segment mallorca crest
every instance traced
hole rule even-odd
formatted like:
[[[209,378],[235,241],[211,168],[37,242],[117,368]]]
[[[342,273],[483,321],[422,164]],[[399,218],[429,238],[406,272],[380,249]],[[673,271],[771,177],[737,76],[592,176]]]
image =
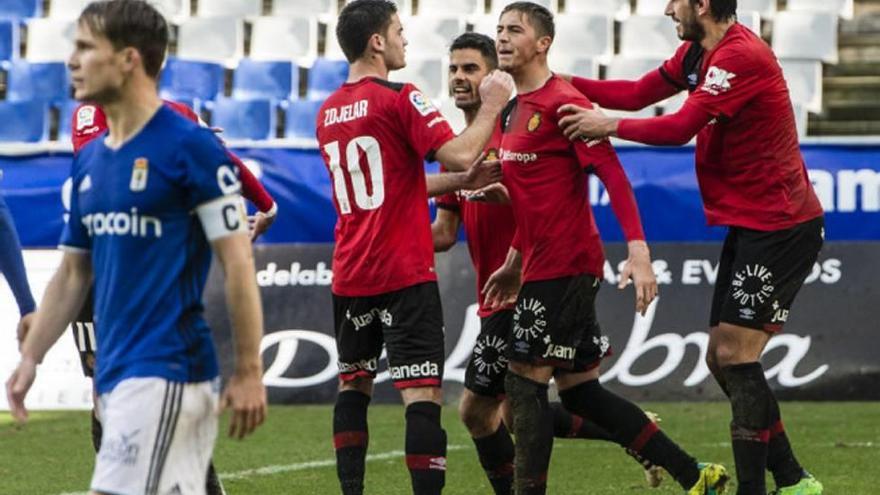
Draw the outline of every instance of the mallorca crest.
[[[133,192],[140,192],[146,189],[148,177],[148,160],[142,157],[136,159],[134,162],[130,183],[130,190]]]
[[[538,129],[541,123],[541,112],[535,112],[529,120],[527,125],[527,129],[529,132],[533,132]]]

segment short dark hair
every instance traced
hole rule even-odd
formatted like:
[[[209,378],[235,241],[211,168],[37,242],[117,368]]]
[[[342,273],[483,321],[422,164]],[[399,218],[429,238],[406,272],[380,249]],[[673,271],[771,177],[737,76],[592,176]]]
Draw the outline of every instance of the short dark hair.
[[[529,22],[536,31],[539,36],[550,36],[553,40],[555,37],[555,24],[553,15],[547,8],[532,2],[523,1],[519,2],[514,2],[508,5],[502,10],[501,15],[511,11],[519,12],[526,15]]]
[[[718,22],[725,21],[736,16],[737,4],[737,0],[712,0],[710,7],[711,14],[713,19]],[[690,4],[695,4],[697,0],[690,0]]]
[[[83,23],[94,33],[106,37],[117,50],[129,47],[135,48],[141,55],[146,74],[152,78],[157,78],[164,61],[169,39],[169,29],[166,20],[152,5],[142,0],[110,0],[92,2],[82,11],[78,22]]]
[[[348,61],[353,62],[362,57],[366,51],[369,40],[373,34],[384,34],[391,22],[391,18],[397,11],[396,3],[386,0],[355,0],[344,7],[339,16],[336,28],[336,35],[340,46]]]
[[[496,69],[498,65],[498,59],[494,41],[488,36],[480,33],[472,32],[467,32],[457,37],[452,43],[450,47],[450,53],[455,50],[468,49],[473,49],[479,51],[490,70]]]

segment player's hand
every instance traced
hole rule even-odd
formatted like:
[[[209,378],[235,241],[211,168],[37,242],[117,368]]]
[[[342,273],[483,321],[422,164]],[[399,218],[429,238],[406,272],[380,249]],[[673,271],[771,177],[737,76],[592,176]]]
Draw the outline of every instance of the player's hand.
[[[254,432],[256,428],[264,422],[267,414],[267,396],[265,387],[262,381],[261,372],[240,373],[236,372],[231,378],[224,391],[220,401],[220,410],[222,411],[228,408],[232,408],[232,416],[230,420],[228,435],[233,438],[241,439]]]
[[[35,311],[22,316],[19,322],[17,328],[17,338],[20,350],[21,345],[24,341],[26,337],[29,332],[35,316]]]
[[[277,215],[273,207],[273,211],[267,212],[258,212],[254,215],[248,217],[250,237],[252,242],[269,229],[277,217]]]
[[[27,357],[22,357],[21,361],[6,383],[7,398],[11,414],[16,421],[20,424],[26,423],[28,417],[28,412],[24,404],[25,398],[34,381],[36,374],[36,361]]]
[[[484,154],[481,154],[471,167],[465,172],[462,189],[467,190],[475,190],[480,189],[488,185],[499,182],[502,178],[501,165],[499,161],[495,160],[484,160]]]
[[[560,107],[557,112],[561,117],[559,121],[559,125],[568,140],[585,139],[596,139],[616,135],[618,119],[608,117],[600,110],[596,108],[588,109],[572,104],[565,104]]]
[[[510,204],[509,192],[505,186],[499,182],[500,183],[494,183],[475,191],[465,192],[464,196],[466,200],[470,201],[490,203],[493,204]]]
[[[508,102],[513,92],[515,85],[512,77],[508,73],[498,70],[494,70],[482,80],[479,89],[482,105],[500,112]]]
[[[521,287],[521,270],[517,267],[513,267],[505,264],[495,271],[488,279],[482,291],[484,298],[484,303],[490,310],[499,309],[515,303],[518,294]]]
[[[630,241],[628,244],[629,256],[621,273],[618,289],[626,288],[631,278],[634,284],[636,299],[636,311],[644,317],[648,307],[657,295],[658,289],[656,278],[652,268],[648,246],[644,241]]]

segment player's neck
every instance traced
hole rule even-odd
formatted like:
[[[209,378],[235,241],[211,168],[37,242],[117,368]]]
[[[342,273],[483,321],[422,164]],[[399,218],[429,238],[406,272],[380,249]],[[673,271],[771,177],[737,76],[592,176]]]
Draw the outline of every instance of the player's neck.
[[[705,26],[706,36],[701,40],[700,44],[706,51],[710,51],[718,45],[724,37],[729,29],[736,23],[735,17],[730,19],[730,20],[717,23],[716,22],[712,22]]]
[[[347,82],[352,83],[367,77],[376,77],[382,79],[388,79],[388,69],[381,57],[375,56],[370,57],[363,57],[350,64],[349,74]]]
[[[463,110],[464,117],[465,119],[466,127],[470,127],[475,120],[481,106],[476,106],[474,107]]]
[[[129,88],[118,101],[101,105],[107,117],[107,122],[109,133],[105,141],[108,147],[115,149],[120,147],[140,131],[162,106],[162,101],[159,97],[154,86],[142,88]]]
[[[542,60],[536,58],[532,61],[514,71],[511,71],[511,75],[515,81],[517,94],[524,94],[534,91],[543,87],[552,76],[552,74],[547,65],[546,59]]]

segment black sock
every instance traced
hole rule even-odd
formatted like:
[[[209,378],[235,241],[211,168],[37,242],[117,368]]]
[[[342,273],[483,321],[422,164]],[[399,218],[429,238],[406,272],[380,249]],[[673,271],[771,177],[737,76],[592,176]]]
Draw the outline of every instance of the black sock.
[[[699,472],[696,461],[663,433],[644,413],[638,406],[602,387],[598,380],[592,380],[560,392],[560,396],[565,407],[574,414],[589,417],[612,434],[616,442],[633,452],[636,456],[664,468],[688,491],[699,479]]]
[[[335,404],[333,422],[334,444],[336,452],[338,477],[343,495],[359,495],[363,493],[363,484],[365,469],[365,460],[368,443],[367,410],[371,397],[355,390],[346,390],[339,393]]]
[[[782,423],[780,410],[777,400],[773,397],[771,408],[771,416],[770,435],[768,446],[767,466],[773,476],[777,489],[797,484],[803,476],[803,468],[796,459]]]
[[[731,434],[737,477],[738,495],[766,494],[765,471],[767,467],[768,455],[769,428],[771,423],[772,393],[766,381],[762,365],[756,362],[728,366],[722,369],[729,392],[732,412]]]
[[[214,467],[213,460],[210,460],[206,481],[206,495],[225,495],[226,493]]]
[[[406,409],[406,437],[405,441],[406,463],[410,472],[414,495],[436,495],[441,493],[445,484],[447,433],[441,428],[441,406],[436,403],[425,401],[411,403]]]
[[[505,378],[505,388],[509,398],[514,419],[514,433],[516,437],[515,454],[515,494],[522,495],[544,494],[546,490],[546,483],[553,442],[553,419],[547,395],[548,386],[508,371]]]
[[[496,432],[485,437],[473,439],[481,465],[485,471],[496,495],[512,495],[514,469],[515,449],[513,441],[503,421]]]
[[[102,425],[99,419],[97,417],[96,412],[93,408],[91,416],[91,433],[92,443],[96,454],[100,449],[102,441]]]
[[[562,404],[558,402],[554,402],[549,405],[553,413],[554,435],[557,438],[569,438],[592,439],[614,441],[613,436],[606,430],[602,428],[589,419],[573,414],[566,410]]]

